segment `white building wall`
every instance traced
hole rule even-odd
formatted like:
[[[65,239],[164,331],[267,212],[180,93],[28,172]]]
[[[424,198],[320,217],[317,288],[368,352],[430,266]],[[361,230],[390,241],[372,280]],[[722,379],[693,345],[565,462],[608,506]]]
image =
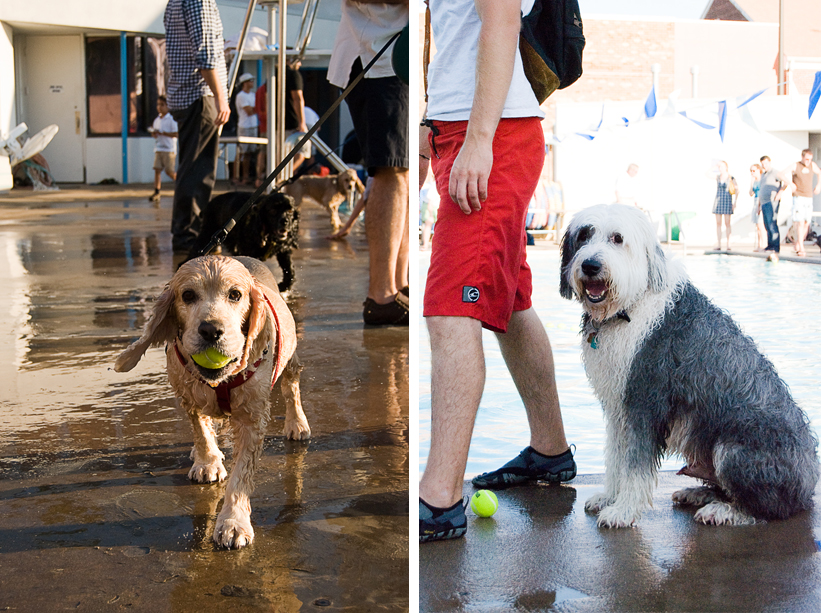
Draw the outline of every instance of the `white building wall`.
[[[119,182],[122,182],[122,140],[117,137],[93,137],[86,140],[87,168],[87,184],[98,183],[104,179],[112,178]],[[151,183],[154,179],[153,161],[154,157],[154,139],[150,137],[130,137],[128,141],[128,165],[129,183]],[[224,161],[221,157],[217,166],[217,179],[223,179],[227,178],[224,167]],[[228,145],[228,158],[233,159],[235,154],[234,145]],[[170,179],[163,173],[163,183],[170,187]]]
[[[0,24],[0,138],[7,136],[10,130],[16,126],[15,89],[13,34],[12,29],[5,24]],[[5,191],[11,189],[13,185],[10,166],[7,157],[0,155],[0,191]]]
[[[163,33],[162,17],[168,0],[128,0],[106,1],[72,0],[16,0],[0,2],[0,21],[23,24],[29,26],[33,24],[84,29],[109,30],[145,33]]]
[[[722,95],[726,92],[744,92],[752,86],[761,89],[773,83],[775,77],[774,62],[778,47],[778,24],[702,20],[694,21],[685,20],[675,22],[674,59],[674,90],[680,90],[683,98],[692,97],[692,81],[691,68],[698,65],[698,96],[704,98]],[[743,69],[738,63],[743,61]]]

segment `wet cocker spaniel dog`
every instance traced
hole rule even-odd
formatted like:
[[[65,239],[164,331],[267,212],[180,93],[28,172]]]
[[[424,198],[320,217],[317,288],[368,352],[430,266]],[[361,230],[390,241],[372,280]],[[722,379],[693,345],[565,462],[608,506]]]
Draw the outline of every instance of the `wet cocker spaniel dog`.
[[[260,261],[244,257],[207,256],[190,260],[180,267],[157,300],[141,337],[116,359],[115,371],[131,371],[150,346],[166,345],[168,375],[179,408],[185,411],[193,426],[194,444],[189,478],[200,483],[228,480],[222,509],[217,519],[213,539],[220,547],[239,548],[250,544],[255,536],[250,519],[254,472],[261,453],[270,413],[269,393],[273,384],[281,376],[281,388],[286,405],[285,438],[303,440],[310,437],[310,429],[301,405],[299,378],[301,367],[296,352],[296,333],[294,319],[278,291],[274,276]],[[233,432],[233,467],[229,477],[223,464],[224,456],[218,447],[213,421],[229,418]]]
[[[300,177],[293,182],[283,187],[283,192],[293,197],[295,205],[299,210],[306,199],[313,201],[324,208],[329,214],[332,227],[334,232],[338,231],[342,225],[338,211],[340,205],[347,199],[353,190],[357,191],[360,197],[364,194],[365,188],[352,168],[334,175],[322,177],[318,176],[304,175]]]

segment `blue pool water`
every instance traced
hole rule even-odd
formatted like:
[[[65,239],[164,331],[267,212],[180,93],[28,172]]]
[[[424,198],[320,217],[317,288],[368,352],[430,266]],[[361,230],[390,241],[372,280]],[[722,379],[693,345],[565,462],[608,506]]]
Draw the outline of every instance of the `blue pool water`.
[[[684,258],[686,268],[694,284],[720,307],[728,311],[775,365],[779,374],[788,384],[796,401],[808,414],[816,433],[821,434],[821,397],[817,388],[821,376],[821,266],[791,262],[767,263],[763,259],[721,255],[695,255]],[[567,439],[577,447],[576,459],[580,475],[604,473],[604,424],[601,409],[588,383],[580,357],[580,338],[578,333],[581,310],[579,303],[563,300],[558,294],[559,256],[557,251],[532,250],[527,254],[534,278],[533,304],[546,328],[553,348],[559,394]],[[483,331],[487,366],[487,379],[472,441],[467,468],[467,477],[496,468],[513,457],[529,443],[529,431],[524,409],[503,361],[494,334]],[[420,475],[424,469],[430,442],[430,349],[425,322],[420,327],[419,375]],[[420,288],[424,286],[430,254],[421,253],[420,258]],[[683,465],[682,459],[674,456],[663,461],[662,470],[676,470]]]

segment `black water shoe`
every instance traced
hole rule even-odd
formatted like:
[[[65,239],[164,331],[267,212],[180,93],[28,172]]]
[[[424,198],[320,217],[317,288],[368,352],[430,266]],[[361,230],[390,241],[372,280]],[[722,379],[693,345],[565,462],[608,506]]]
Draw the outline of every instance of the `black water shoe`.
[[[528,445],[518,456],[495,471],[482,474],[472,479],[473,485],[480,488],[497,489],[502,489],[535,481],[544,481],[555,483],[570,481],[576,476],[576,466],[571,448],[561,454],[554,456],[546,456],[536,451]]]
[[[467,521],[465,511],[467,499],[462,500],[448,508],[432,507],[420,498],[419,503],[419,520],[420,526],[419,539],[420,543],[441,540],[455,539],[464,536],[467,530]]]

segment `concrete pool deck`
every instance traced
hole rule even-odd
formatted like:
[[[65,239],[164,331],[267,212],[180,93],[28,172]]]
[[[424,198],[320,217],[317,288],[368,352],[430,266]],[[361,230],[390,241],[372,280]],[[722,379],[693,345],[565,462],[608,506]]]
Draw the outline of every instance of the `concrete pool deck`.
[[[313,435],[306,443],[282,439],[284,407],[278,383],[271,396],[272,414],[251,500],[255,543],[239,551],[216,550],[210,538],[225,484],[199,485],[188,480],[192,431],[185,417],[177,412],[165,372],[163,349],[153,347],[131,373],[113,373],[113,358],[137,337],[153,302],[181,259],[171,253],[170,229],[171,190],[165,189],[160,204],[147,202],[152,186],[73,186],[53,192],[13,191],[0,197],[0,307],[4,321],[0,335],[0,610],[35,612],[67,610],[164,612],[249,611],[406,611],[409,597],[408,495],[409,413],[409,328],[364,328],[361,315],[368,279],[368,248],[360,226],[344,241],[328,241],[330,219],[318,206],[302,208],[295,288],[287,300],[297,323],[303,404]],[[223,430],[218,441],[230,459],[230,437]],[[281,274],[274,259],[269,264],[276,277]]]
[[[602,489],[603,475],[580,476],[568,484],[519,487],[497,492],[500,508],[492,518],[479,518],[468,509],[468,533],[461,539],[419,545],[419,594],[420,612],[459,611],[494,612],[498,611],[627,612],[646,611],[717,612],[788,611],[792,613],[814,613],[821,610],[821,487],[815,491],[816,508],[787,520],[742,527],[704,526],[693,521],[694,510],[672,505],[670,498],[673,491],[696,484],[693,479],[661,471],[652,506],[633,529],[597,529],[595,516],[584,513],[584,500]],[[464,491],[468,496],[476,490],[466,481]]]

